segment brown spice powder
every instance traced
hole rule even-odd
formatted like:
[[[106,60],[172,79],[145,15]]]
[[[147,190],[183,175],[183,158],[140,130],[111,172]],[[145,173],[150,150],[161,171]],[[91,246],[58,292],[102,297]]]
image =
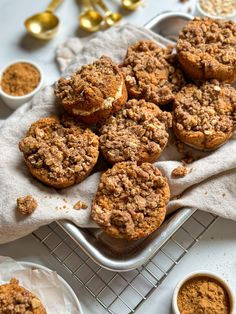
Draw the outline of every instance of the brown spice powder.
[[[4,92],[13,96],[23,96],[33,91],[38,85],[40,81],[40,74],[38,70],[32,65],[28,63],[23,62],[19,62],[11,65],[5,70],[2,76],[1,85],[1,87]]]
[[[199,276],[199,277],[188,280],[181,288],[178,295],[177,301],[179,310],[181,314],[194,314],[198,313],[221,314],[230,314],[230,302],[229,297],[227,292],[221,284],[217,281],[211,278],[204,276]]]

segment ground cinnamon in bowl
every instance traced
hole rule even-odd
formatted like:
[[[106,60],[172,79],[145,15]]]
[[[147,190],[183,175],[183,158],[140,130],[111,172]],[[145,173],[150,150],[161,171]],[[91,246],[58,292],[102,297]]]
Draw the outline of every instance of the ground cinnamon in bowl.
[[[177,301],[178,307],[180,314],[231,314],[231,304],[228,292],[225,288],[220,282],[213,278],[205,276],[198,276],[190,279],[185,282],[180,289],[178,294]]]
[[[11,65],[3,72],[2,77],[0,82],[2,91],[12,96],[22,96],[26,95],[30,93],[39,85],[41,78],[40,72],[38,70],[35,66],[29,63],[25,62],[19,62]]]

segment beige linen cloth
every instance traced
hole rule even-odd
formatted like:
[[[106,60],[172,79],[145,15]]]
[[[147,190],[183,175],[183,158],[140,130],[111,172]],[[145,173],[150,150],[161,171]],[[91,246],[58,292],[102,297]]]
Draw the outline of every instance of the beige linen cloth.
[[[57,191],[42,184],[31,176],[25,164],[21,153],[18,148],[18,142],[24,135],[31,123],[38,119],[58,112],[59,110],[55,103],[53,86],[48,86],[35,96],[32,101],[24,105],[13,113],[9,118],[1,123],[0,130],[0,243],[8,242],[26,235],[41,226],[56,220],[67,219],[81,227],[97,227],[90,219],[90,209],[91,201],[96,191],[101,172],[95,172],[80,184],[69,188]],[[236,220],[236,137],[234,136],[227,144],[215,151],[207,154],[196,152],[196,156],[201,158],[189,165],[189,172],[186,177],[178,179],[171,179],[171,171],[180,164],[181,154],[179,154],[170,139],[168,146],[156,164],[167,177],[171,188],[171,194],[174,199],[168,204],[168,212],[183,207],[198,208],[228,218]],[[103,33],[99,33],[84,46],[81,46],[79,39],[71,39],[57,50],[57,58],[63,68],[75,56],[63,74],[67,76],[82,65],[92,61],[104,54],[110,56],[115,62],[121,62],[125,55],[127,47],[134,42],[141,39],[152,39],[160,42],[160,38],[152,32],[129,25],[117,28],[113,28]],[[16,198],[30,194],[38,201],[38,207],[32,215],[26,217],[16,212]],[[72,207],[80,199],[88,205],[87,209],[76,210]],[[180,197],[175,199],[174,195]]]

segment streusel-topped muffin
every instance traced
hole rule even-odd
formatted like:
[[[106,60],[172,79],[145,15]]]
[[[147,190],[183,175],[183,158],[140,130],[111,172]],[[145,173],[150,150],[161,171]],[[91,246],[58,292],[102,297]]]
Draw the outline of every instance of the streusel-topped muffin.
[[[86,178],[91,172],[97,161],[99,153],[98,149],[99,145],[98,137],[89,129],[83,128],[78,125],[68,118],[62,119],[61,120],[55,116],[41,119],[31,125],[25,137],[20,141],[19,146],[20,150],[23,152],[25,161],[32,175],[47,185],[57,188],[64,188],[80,182]]]
[[[122,162],[114,165],[112,169],[107,170],[101,177],[97,192],[92,204],[91,218],[107,233],[114,237],[132,240],[138,239],[142,237],[147,236],[158,228],[164,220],[166,212],[166,205],[170,197],[170,193],[167,179],[163,176],[158,168],[149,163],[144,163],[138,166],[136,162]]]
[[[3,314],[27,313],[28,314],[46,314],[46,311],[44,307],[38,297],[23,287],[19,285],[19,281],[13,278],[10,282],[6,284],[0,285],[0,313]]]
[[[180,140],[189,145],[201,150],[212,150],[224,144],[232,135],[236,125],[236,90],[228,84],[220,83],[215,80],[197,85],[191,84],[184,87],[176,96],[173,114],[173,129],[176,135]]]
[[[208,18],[195,18],[186,25],[181,32],[177,44],[177,49],[178,57],[181,67],[190,78],[200,80],[216,79],[230,83],[236,79],[236,23],[231,21],[215,20]]]
[[[152,103],[145,102],[145,100],[136,100],[134,99],[127,102],[125,106],[119,111],[108,118],[99,130],[100,136],[100,149],[104,156],[109,162],[114,163],[124,161],[137,161],[139,164],[143,162],[155,162],[163,151],[168,141],[169,136],[167,129],[172,126],[172,117],[170,113],[162,111],[159,107]]]
[[[149,102],[152,102],[159,105],[167,104],[174,99],[174,93],[182,87],[184,83],[184,78],[182,72],[178,67],[177,60],[173,52],[173,47],[164,48],[160,48],[157,44],[152,41],[139,41],[128,48],[127,55],[122,65],[122,70],[125,76],[125,81],[130,99],[131,98],[144,99]]]
[[[127,92],[122,73],[117,65],[109,58],[103,55],[100,59],[91,64],[85,65],[70,77],[64,77],[59,80],[56,85],[55,94],[58,100],[70,114],[79,118],[83,123],[93,124],[105,118],[114,112],[120,109],[127,100]]]

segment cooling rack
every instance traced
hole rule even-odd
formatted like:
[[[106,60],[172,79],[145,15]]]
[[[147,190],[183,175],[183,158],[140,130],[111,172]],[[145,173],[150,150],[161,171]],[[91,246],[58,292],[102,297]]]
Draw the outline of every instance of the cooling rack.
[[[156,253],[146,264],[135,270],[124,272],[115,272],[107,270],[98,265],[82,251],[78,244],[55,222],[49,225],[42,227],[33,233],[34,237],[38,239],[49,251],[51,255],[55,258],[66,268],[68,276],[72,276],[75,280],[76,284],[81,285],[106,309],[108,313],[115,314],[123,314],[134,313],[141,305],[163,281],[171,271],[198,241],[217,219],[218,217],[209,213],[200,211],[196,211],[178,230]]]

